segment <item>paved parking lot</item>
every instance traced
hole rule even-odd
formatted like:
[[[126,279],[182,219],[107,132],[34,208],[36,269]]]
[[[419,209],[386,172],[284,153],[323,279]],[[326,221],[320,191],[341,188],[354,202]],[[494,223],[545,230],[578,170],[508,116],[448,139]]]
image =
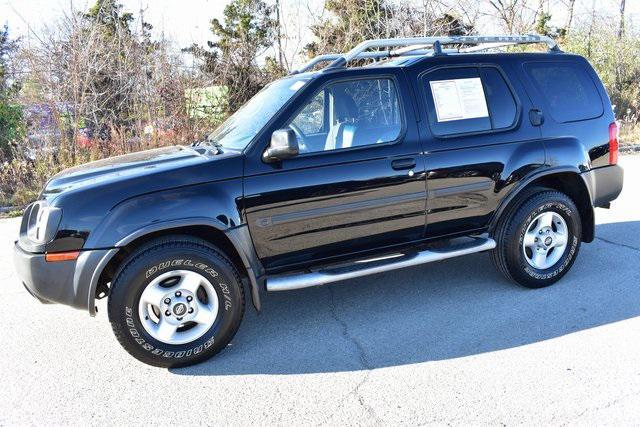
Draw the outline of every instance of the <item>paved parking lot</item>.
[[[97,319],[67,307],[40,305],[24,291],[13,273],[11,250],[19,220],[0,220],[0,315],[2,354],[0,361],[0,425],[33,424],[203,424],[480,424],[640,424],[640,204],[637,186],[640,182],[640,156],[622,157],[627,186],[612,210],[597,210],[597,241],[583,247],[573,270],[556,286],[532,292],[507,282],[494,270],[486,253],[333,285],[264,297],[262,315],[249,311],[231,347],[209,362],[189,368],[169,370],[148,367],[130,358],[113,338],[103,305]]]

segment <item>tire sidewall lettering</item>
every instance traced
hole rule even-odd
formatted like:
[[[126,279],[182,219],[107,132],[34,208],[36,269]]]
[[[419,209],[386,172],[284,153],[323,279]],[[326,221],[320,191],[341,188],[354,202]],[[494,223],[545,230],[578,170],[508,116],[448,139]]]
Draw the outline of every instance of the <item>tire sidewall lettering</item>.
[[[201,353],[205,349],[211,347],[215,342],[215,336],[213,336],[203,343],[187,350],[173,351],[169,351],[155,346],[143,338],[136,327],[130,327],[129,331],[135,342],[139,344],[144,350],[156,356],[162,356],[166,358],[174,358],[178,359]],[[133,310],[129,307],[125,307],[126,324],[134,324],[133,314]]]
[[[203,271],[208,274],[212,277],[215,278],[219,276],[218,272],[214,268],[210,267],[206,264],[201,262],[195,263],[190,259],[173,259],[175,260],[165,261],[153,266],[146,271],[145,276],[146,278],[150,278],[160,272],[168,268],[181,267],[192,267]]]

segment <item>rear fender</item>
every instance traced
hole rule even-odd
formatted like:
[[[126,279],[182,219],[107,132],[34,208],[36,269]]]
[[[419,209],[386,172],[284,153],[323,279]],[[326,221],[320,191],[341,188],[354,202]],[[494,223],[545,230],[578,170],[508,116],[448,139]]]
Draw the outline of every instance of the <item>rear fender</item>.
[[[555,183],[562,182],[555,178],[568,173],[577,178],[575,181],[579,183],[579,188],[572,188],[573,194],[569,194],[574,200],[580,212],[581,219],[583,226],[583,233],[582,240],[586,242],[590,242],[594,239],[595,225],[595,217],[593,207],[593,200],[587,174],[583,174],[576,166],[563,166],[559,167],[552,167],[537,171],[522,179],[503,199],[497,209],[489,225],[489,232],[493,233],[503,215],[507,214],[509,207],[518,200],[530,196],[529,192],[536,186],[545,186],[558,189],[563,191],[562,186]]]

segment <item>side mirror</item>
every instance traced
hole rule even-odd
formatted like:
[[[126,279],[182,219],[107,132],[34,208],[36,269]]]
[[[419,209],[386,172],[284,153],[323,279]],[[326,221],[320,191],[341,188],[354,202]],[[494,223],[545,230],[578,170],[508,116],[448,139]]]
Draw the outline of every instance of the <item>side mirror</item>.
[[[281,129],[273,132],[269,146],[263,155],[263,160],[269,163],[291,158],[297,156],[299,153],[299,148],[295,132],[291,129]]]

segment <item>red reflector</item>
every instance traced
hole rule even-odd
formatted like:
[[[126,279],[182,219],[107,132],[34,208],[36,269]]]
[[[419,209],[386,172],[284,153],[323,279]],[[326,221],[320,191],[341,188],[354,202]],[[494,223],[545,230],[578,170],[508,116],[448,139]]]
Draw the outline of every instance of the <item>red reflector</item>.
[[[48,262],[55,262],[75,260],[77,259],[80,253],[81,252],[77,251],[72,252],[45,253],[45,260]]]
[[[619,132],[619,128],[618,123],[614,122],[609,125],[609,164],[613,165],[617,164],[618,160],[618,156],[619,146],[618,142]]]

